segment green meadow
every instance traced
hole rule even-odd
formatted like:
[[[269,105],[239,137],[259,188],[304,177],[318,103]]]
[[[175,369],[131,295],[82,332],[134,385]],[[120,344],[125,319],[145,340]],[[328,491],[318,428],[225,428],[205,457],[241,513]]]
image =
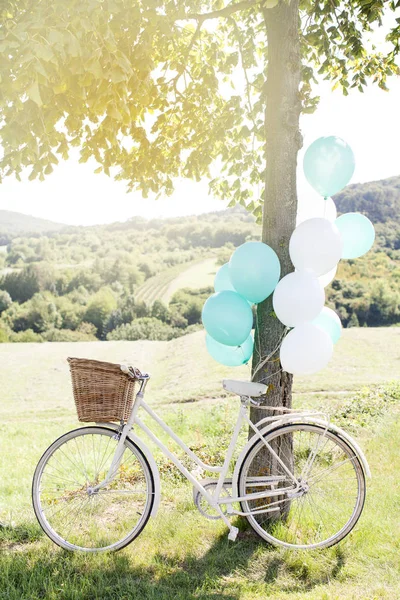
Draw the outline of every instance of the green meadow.
[[[356,437],[365,451],[374,477],[369,481],[366,507],[356,529],[339,545],[324,551],[296,552],[271,547],[254,537],[245,521],[237,520],[241,532],[235,544],[228,541],[224,523],[204,519],[193,505],[191,488],[164,457],[157,455],[162,481],[162,503],[156,518],[151,520],[139,538],[120,553],[92,556],[67,553],[48,540],[37,524],[31,507],[30,492],[32,473],[41,454],[56,437],[79,425],[76,419],[66,358],[70,356],[87,357],[114,362],[129,362],[153,374],[147,389],[147,400],[183,439],[210,461],[220,462],[236,413],[238,399],[224,393],[220,382],[223,377],[249,378],[249,368],[228,369],[217,364],[206,354],[203,331],[169,341],[93,342],[25,344],[0,344],[1,396],[0,479],[0,598],[10,600],[66,599],[71,600],[151,600],[299,599],[322,600],[400,598],[400,450],[400,420],[398,408],[400,397],[400,328],[353,328],[344,330],[329,368],[312,377],[296,379],[294,405],[323,409]]]

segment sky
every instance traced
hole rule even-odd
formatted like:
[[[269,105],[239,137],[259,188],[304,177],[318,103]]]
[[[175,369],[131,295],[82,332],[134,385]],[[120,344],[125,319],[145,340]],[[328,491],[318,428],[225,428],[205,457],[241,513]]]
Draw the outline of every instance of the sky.
[[[126,193],[126,183],[114,181],[103,174],[94,174],[97,163],[79,164],[77,159],[71,159],[56,166],[54,173],[43,182],[18,181],[7,177],[0,186],[0,209],[15,211],[63,223],[77,225],[89,225],[122,221],[137,215],[147,218],[184,216],[224,209],[227,203],[209,196],[207,181],[176,180],[174,196],[163,199],[143,199],[140,193]],[[400,78],[391,78],[388,85],[390,91],[386,92],[371,84],[364,94],[354,90],[345,98],[339,90],[331,91],[331,84],[323,81],[316,91],[322,98],[315,114],[302,116],[300,125],[305,144],[299,155],[298,175],[299,220],[316,216],[324,216],[324,203],[311,188],[305,179],[302,166],[304,152],[313,141],[322,136],[335,135],[344,139],[352,147],[356,160],[356,168],[351,184],[382,179],[400,174]]]

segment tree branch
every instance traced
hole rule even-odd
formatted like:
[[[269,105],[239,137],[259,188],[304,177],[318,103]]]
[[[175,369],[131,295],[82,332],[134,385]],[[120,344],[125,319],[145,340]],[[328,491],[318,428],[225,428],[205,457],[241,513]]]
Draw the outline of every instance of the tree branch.
[[[199,14],[190,14],[185,15],[182,20],[189,19],[196,20],[201,23],[207,20],[224,17],[228,17],[232,14],[241,10],[245,10],[250,8],[258,4],[262,4],[266,0],[250,0],[248,1],[243,1],[236,3],[230,4],[223,8],[209,13]]]
[[[184,72],[186,68],[186,61],[197,39],[200,35],[201,25],[202,27],[202,21],[199,21],[196,30],[193,35],[191,40],[182,58],[182,66],[178,69],[177,74],[169,83],[173,82],[173,87],[176,94],[181,95],[177,89],[177,85],[180,78]]]

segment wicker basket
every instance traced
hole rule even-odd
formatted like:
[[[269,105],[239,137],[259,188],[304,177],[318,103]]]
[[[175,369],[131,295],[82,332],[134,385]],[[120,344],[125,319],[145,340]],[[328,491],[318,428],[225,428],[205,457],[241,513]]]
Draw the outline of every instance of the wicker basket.
[[[135,379],[121,371],[121,365],[94,360],[75,358],[68,358],[72,380],[73,392],[79,421],[86,422],[98,422],[127,421],[132,410]],[[135,374],[140,375],[135,369]]]

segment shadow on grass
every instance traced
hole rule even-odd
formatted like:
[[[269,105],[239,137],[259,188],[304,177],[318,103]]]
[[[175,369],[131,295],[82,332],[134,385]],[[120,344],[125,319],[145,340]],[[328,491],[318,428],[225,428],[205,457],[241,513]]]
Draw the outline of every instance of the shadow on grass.
[[[32,522],[22,523],[18,525],[14,525],[4,522],[0,522],[0,548],[4,545],[17,544],[15,545],[32,543],[40,539],[44,534],[41,528],[36,523]]]
[[[255,585],[271,590],[278,577],[284,573],[285,579],[284,592],[307,590],[327,582],[338,575],[344,563],[344,554],[335,551],[331,560],[324,563],[318,571],[312,570],[313,559],[301,553],[292,552],[267,546],[247,530],[240,533],[240,539],[232,545],[225,534],[219,537],[208,551],[201,558],[191,555],[182,558],[175,558],[159,552],[149,558],[149,565],[137,564],[131,547],[130,552],[91,555],[65,552],[52,546],[41,547],[39,551],[33,547],[23,552],[9,552],[0,556],[0,599],[17,600],[28,598],[32,600],[55,600],[59,598],[70,600],[238,600],[243,595],[243,590]]]

